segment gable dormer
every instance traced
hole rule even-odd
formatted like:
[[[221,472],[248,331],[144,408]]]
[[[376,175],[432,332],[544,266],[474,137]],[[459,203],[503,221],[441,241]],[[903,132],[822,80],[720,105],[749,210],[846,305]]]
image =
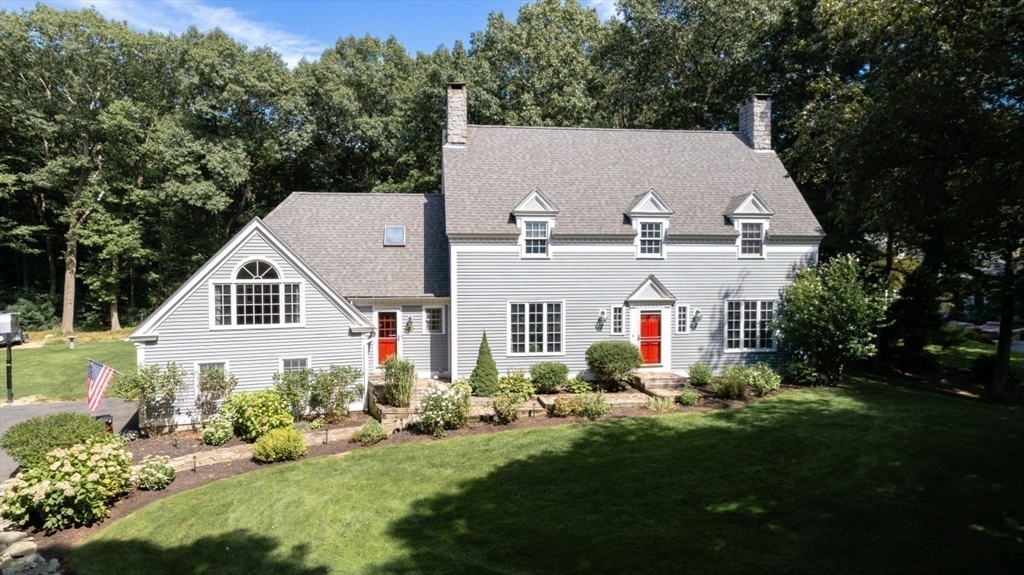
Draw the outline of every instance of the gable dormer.
[[[775,213],[755,190],[747,194],[742,194],[733,198],[725,213],[739,234],[737,241],[737,254],[739,258],[762,259],[766,257],[765,250],[767,242],[770,219]]]
[[[636,196],[627,214],[633,227],[637,232],[635,237],[636,257],[642,259],[663,259],[665,255],[664,245],[670,217],[674,212],[668,203],[652,188],[647,192]]]
[[[532,258],[545,259],[551,257],[551,235],[559,209],[542,193],[541,189],[535,187],[512,211],[517,227],[520,231],[519,245],[521,258]]]

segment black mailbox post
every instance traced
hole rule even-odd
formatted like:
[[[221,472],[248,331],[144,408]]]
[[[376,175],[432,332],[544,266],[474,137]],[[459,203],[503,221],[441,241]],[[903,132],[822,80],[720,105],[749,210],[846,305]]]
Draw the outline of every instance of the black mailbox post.
[[[12,355],[11,350],[14,345],[18,345],[24,342],[25,337],[19,326],[18,317],[18,312],[10,311],[0,311],[0,342],[6,349],[6,377],[7,403],[13,403],[12,370]]]

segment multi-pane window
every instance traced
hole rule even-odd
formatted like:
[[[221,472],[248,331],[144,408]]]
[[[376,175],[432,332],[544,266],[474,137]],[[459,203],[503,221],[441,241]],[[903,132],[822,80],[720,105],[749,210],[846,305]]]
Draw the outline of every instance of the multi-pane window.
[[[726,320],[726,348],[733,350],[773,350],[775,346],[775,335],[771,325],[774,318],[775,308],[775,301],[727,301]]]
[[[641,256],[650,257],[660,257],[662,254],[663,233],[662,232],[662,223],[658,222],[641,222],[640,227],[639,252]]]
[[[436,334],[444,333],[443,313],[443,309],[439,307],[429,307],[424,309],[424,324],[426,332]]]
[[[301,324],[301,285],[297,283],[282,283],[277,269],[267,262],[254,260],[241,267],[236,275],[234,283],[214,284],[212,306],[213,326],[232,326],[294,324]]]
[[[509,337],[510,353],[519,354],[562,353],[563,326],[562,303],[510,303],[509,318]]]
[[[624,334],[624,310],[622,306],[617,306],[612,308],[612,334]]]
[[[281,360],[282,364],[282,372],[287,373],[300,371],[309,367],[308,362],[308,358],[289,358]]]
[[[689,317],[688,306],[682,305],[676,307],[676,333],[685,333],[689,331]]]
[[[525,235],[524,254],[531,256],[548,256],[548,223],[544,221],[525,221]]]
[[[742,256],[761,256],[763,248],[763,224],[759,223],[741,223],[741,241],[740,252]]]

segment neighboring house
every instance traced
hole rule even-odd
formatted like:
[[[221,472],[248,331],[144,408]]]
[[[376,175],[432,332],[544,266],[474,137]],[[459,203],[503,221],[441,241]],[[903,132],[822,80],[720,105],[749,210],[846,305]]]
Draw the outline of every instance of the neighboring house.
[[[770,100],[758,94],[740,104],[740,132],[627,130],[468,125],[465,84],[448,85],[448,125],[443,137],[442,195],[294,193],[264,219],[251,222],[132,334],[142,364],[176,362],[195,374],[206,366],[223,366],[239,378],[239,389],[267,388],[275,371],[340,364],[360,367],[368,375],[391,353],[414,360],[420,377],[464,377],[472,373],[481,336],[486,331],[500,372],[528,368],[539,361],[560,361],[576,373],[586,371],[584,354],[589,344],[606,339],[624,339],[640,347],[646,370],[685,374],[691,363],[703,360],[717,366],[775,358],[778,345],[771,325],[779,292],[799,266],[814,263],[823,231],[770,146]],[[185,395],[178,400],[178,417],[185,419],[195,398]]]

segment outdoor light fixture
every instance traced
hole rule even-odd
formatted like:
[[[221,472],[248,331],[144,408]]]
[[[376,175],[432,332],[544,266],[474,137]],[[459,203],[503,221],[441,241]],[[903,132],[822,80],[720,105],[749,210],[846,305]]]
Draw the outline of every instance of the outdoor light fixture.
[[[414,330],[414,325],[412,316],[409,316],[406,322],[405,327],[406,333],[410,333]]]
[[[606,310],[602,308],[603,309],[599,309],[599,315],[597,321],[596,328],[598,332],[602,330],[607,318],[607,314]]]
[[[6,349],[6,377],[7,403],[13,403],[12,370],[12,355],[11,350],[13,345],[18,345],[24,342],[25,337],[19,326],[19,313],[14,311],[0,311],[0,341]]]

